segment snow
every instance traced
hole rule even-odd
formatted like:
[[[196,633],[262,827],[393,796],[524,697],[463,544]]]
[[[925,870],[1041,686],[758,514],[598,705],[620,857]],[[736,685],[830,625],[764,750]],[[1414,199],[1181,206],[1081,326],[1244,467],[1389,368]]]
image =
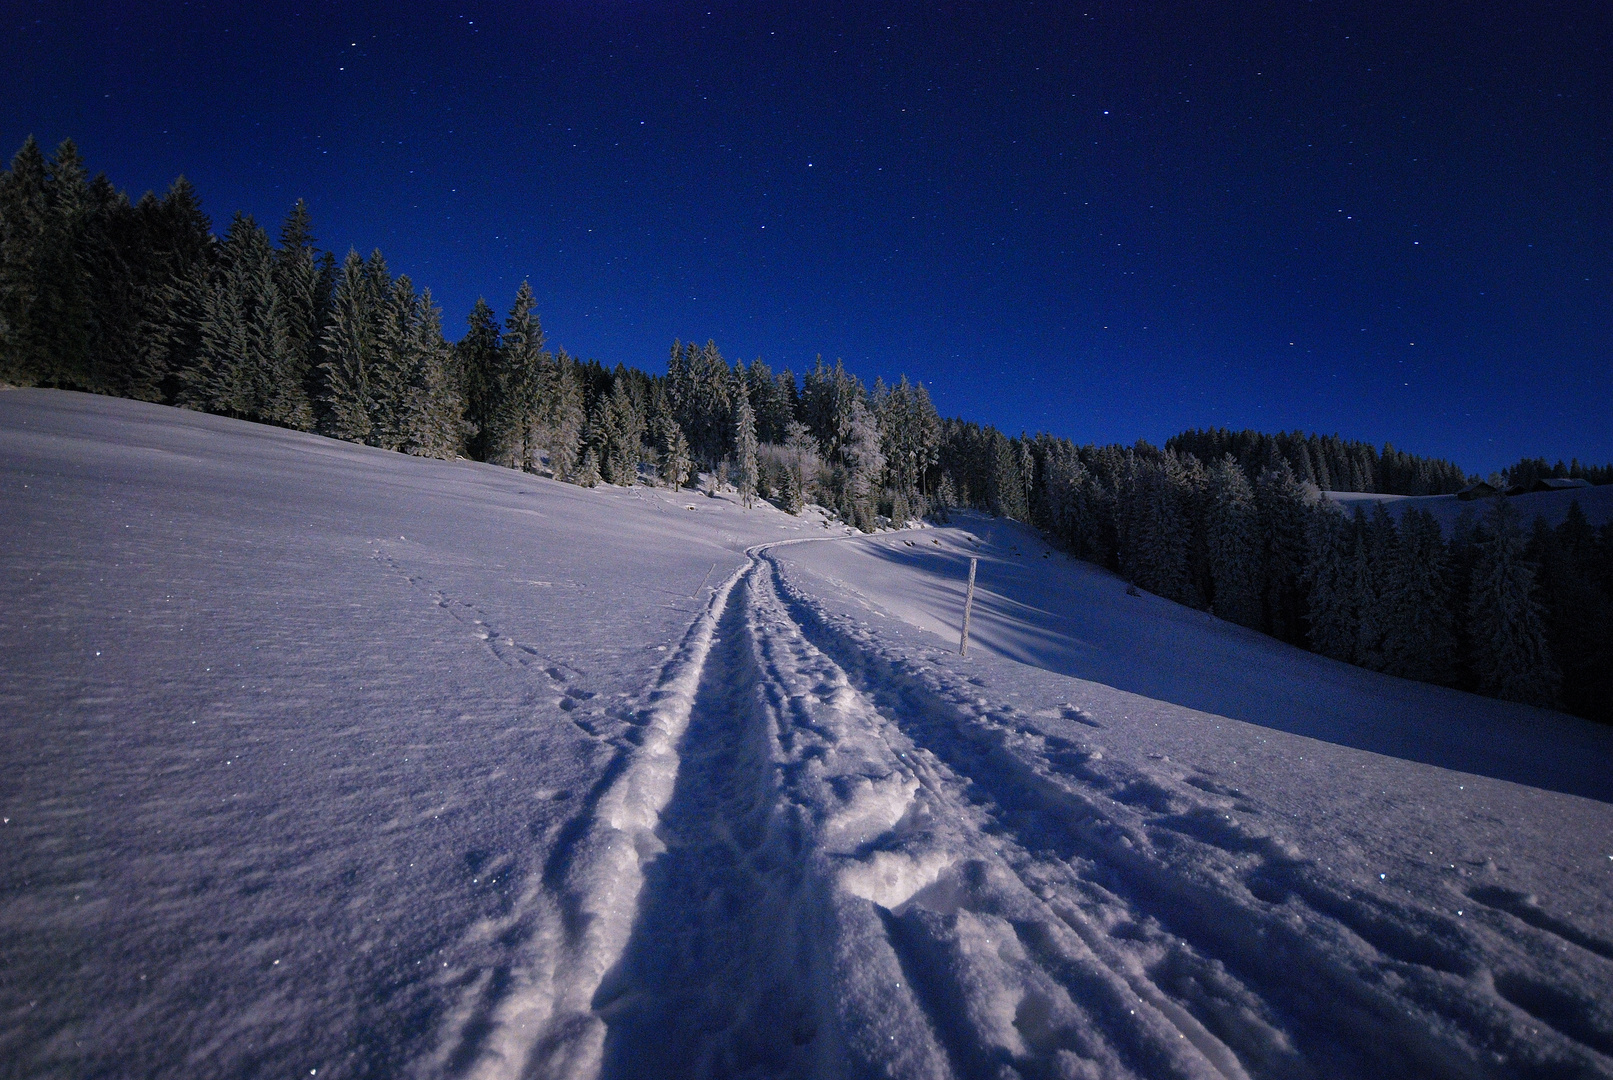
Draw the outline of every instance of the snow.
[[[651,488],[583,490],[481,464],[430,462],[158,406],[49,391],[0,392],[1,761],[0,1054],[12,1074],[551,1076],[1613,1076],[1613,739],[1587,723],[1337,666],[1147,595],[1048,550],[1028,531],[983,517],[860,538],[813,518]],[[955,654],[968,556],[982,560],[969,658]]]
[[[1613,520],[1613,485],[1600,485],[1591,487],[1528,493],[1507,497],[1526,528],[1542,517],[1553,528],[1563,521],[1571,505],[1577,501],[1591,525],[1598,526]],[[1492,499],[1460,500],[1456,495],[1408,496],[1329,491],[1322,494],[1349,513],[1358,507],[1369,512],[1373,503],[1381,503],[1396,518],[1407,509],[1416,508],[1429,512],[1447,533],[1465,511],[1481,522],[1491,510]]]

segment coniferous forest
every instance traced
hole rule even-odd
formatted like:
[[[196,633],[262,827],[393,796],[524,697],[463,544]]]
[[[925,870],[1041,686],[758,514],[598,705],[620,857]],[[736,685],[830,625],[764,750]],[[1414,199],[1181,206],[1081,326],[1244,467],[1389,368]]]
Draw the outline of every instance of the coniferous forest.
[[[1595,528],[1576,504],[1558,526],[1522,520],[1505,497],[1480,501],[1447,534],[1425,510],[1343,512],[1318,490],[1407,495],[1450,494],[1477,480],[1455,464],[1331,436],[1190,430],[1156,446],[1082,446],[1045,434],[1011,437],[988,425],[940,418],[922,384],[863,382],[838,362],[796,373],[724,359],[715,344],[673,343],[664,376],[549,349],[531,288],[523,282],[504,315],[478,300],[457,342],[450,342],[430,291],[391,271],[380,251],[337,258],[318,248],[308,209],[299,200],[275,234],[239,213],[219,237],[186,180],[132,202],[102,175],[92,177],[70,141],[48,156],[30,138],[0,176],[0,383],[72,389],[166,403],[433,458],[469,457],[584,485],[650,483],[732,489],[746,505],[763,498],[794,514],[813,501],[863,529],[968,507],[1030,523],[1073,556],[1106,566],[1140,588],[1325,655],[1374,670],[1613,722],[1613,522]],[[1499,485],[1566,477],[1613,483],[1613,468],[1525,459],[1495,479]]]

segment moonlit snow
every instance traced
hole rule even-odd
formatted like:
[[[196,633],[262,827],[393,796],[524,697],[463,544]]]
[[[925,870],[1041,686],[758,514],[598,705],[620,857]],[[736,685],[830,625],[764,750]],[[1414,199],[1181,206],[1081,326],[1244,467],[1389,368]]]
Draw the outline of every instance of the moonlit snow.
[[[1326,660],[1147,595],[1047,547],[1030,529],[981,516],[861,537],[824,520],[685,491],[573,487],[483,464],[428,461],[160,406],[53,391],[0,391],[0,765],[0,1076],[1612,1077],[1613,1072],[1613,733],[1585,721],[1377,675]],[[981,561],[970,657],[957,656],[962,582],[971,555]]]

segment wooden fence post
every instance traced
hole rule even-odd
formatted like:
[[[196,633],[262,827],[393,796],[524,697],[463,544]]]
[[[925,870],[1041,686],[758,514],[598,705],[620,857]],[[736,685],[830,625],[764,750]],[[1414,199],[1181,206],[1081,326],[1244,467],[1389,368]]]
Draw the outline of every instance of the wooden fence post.
[[[960,640],[960,656],[966,657],[968,644],[971,613],[974,594],[977,564],[977,558],[971,556]]]

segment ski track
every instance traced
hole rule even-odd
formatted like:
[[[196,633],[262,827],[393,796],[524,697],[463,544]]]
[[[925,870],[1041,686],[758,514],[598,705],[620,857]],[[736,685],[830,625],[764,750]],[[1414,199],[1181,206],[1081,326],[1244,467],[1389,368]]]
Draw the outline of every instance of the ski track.
[[[1574,985],[1607,983],[1613,946],[1503,889],[1470,889],[1475,917],[1464,920],[1404,897],[1341,880],[1260,824],[1261,806],[1215,781],[1106,759],[1097,720],[1070,705],[1055,716],[1090,729],[1090,740],[1048,735],[1023,711],[992,704],[972,681],[924,657],[883,650],[867,630],[822,608],[790,584],[770,552],[778,543],[751,549],[746,564],[718,586],[638,708],[622,711],[617,756],[509,910],[472,928],[475,943],[495,943],[503,963],[444,973],[456,997],[436,1053],[417,1072],[482,1078],[594,1076],[1195,1077],[1613,1077],[1613,1011],[1534,976],[1539,957],[1589,973]],[[534,663],[536,650],[501,636],[470,604],[433,595],[507,664]]]

